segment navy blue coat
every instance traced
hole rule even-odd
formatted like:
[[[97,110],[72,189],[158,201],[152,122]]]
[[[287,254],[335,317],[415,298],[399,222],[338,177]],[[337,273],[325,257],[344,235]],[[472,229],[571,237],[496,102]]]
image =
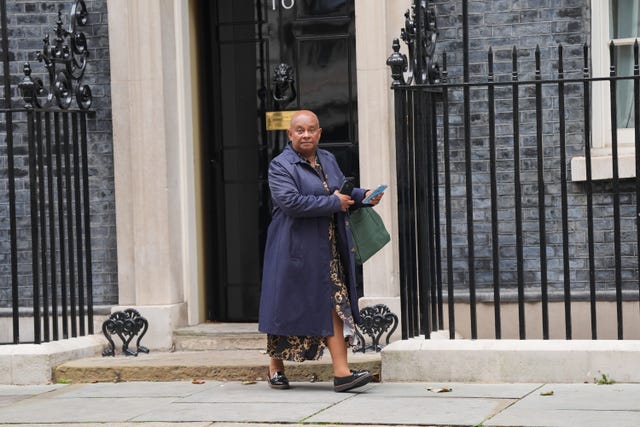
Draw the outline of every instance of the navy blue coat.
[[[270,163],[268,177],[273,206],[272,219],[268,231],[264,260],[259,321],[259,330],[265,333],[290,336],[333,336],[332,309],[332,286],[329,273],[331,250],[328,232],[330,220],[336,213],[336,235],[339,252],[343,261],[353,316],[356,323],[360,321],[356,289],[356,276],[353,239],[349,227],[348,214],[341,212],[340,199],[332,193],[340,187],[345,178],[332,153],[321,149],[317,149],[317,156],[326,176],[332,194],[327,194],[321,179],[312,166],[299,157],[290,144]],[[357,187],[353,192],[354,208],[360,207],[366,191]]]

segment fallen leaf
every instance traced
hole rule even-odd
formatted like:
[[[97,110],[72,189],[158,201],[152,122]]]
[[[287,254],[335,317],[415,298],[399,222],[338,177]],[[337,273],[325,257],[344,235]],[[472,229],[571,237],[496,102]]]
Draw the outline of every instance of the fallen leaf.
[[[452,390],[452,388],[445,387],[439,388],[434,387],[430,387],[426,390],[436,393],[451,392]]]
[[[242,384],[245,385],[250,385],[258,383],[255,381],[248,380],[250,381],[243,381]]]
[[[203,384],[206,382],[203,380],[197,379],[193,378],[195,379],[192,379],[192,384]]]
[[[553,396],[554,394],[555,393],[551,390],[552,391],[542,392],[539,394],[542,396]]]

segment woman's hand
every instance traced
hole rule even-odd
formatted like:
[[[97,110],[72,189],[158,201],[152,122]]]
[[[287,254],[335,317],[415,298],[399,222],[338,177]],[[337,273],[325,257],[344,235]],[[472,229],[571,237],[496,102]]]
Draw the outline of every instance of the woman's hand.
[[[355,203],[349,195],[347,195],[340,193],[337,189],[334,193],[335,196],[336,194],[339,198],[341,203],[341,209],[343,212],[347,211],[349,207]]]
[[[384,192],[379,194],[378,195],[370,200],[368,204],[375,206],[376,205],[379,203],[381,199],[384,194]],[[365,193],[365,198],[369,196],[373,191],[374,190],[370,190]]]

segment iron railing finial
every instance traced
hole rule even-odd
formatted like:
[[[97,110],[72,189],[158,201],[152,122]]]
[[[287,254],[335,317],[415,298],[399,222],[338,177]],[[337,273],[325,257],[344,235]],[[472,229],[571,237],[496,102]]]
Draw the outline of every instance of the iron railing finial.
[[[39,62],[43,62],[49,76],[49,90],[45,89],[40,79],[30,78],[31,68],[27,62],[24,67],[25,76],[19,86],[26,108],[41,107],[39,97],[46,96],[46,106],[57,104],[60,109],[68,109],[71,105],[75,94],[76,101],[79,108],[85,110],[90,108],[92,100],[91,90],[89,86],[81,83],[86,67],[88,54],[86,36],[76,28],[87,24],[87,10],[84,0],[76,0],[71,12],[70,23],[68,30],[63,27],[62,12],[58,10],[58,19],[54,29],[55,37],[52,45],[49,34],[44,37],[42,50],[35,53],[35,57]]]
[[[438,33],[435,9],[433,5],[429,5],[429,0],[417,0],[405,14],[405,26],[401,30],[400,38],[407,44],[409,55],[408,62],[412,76],[407,83],[423,84],[428,83],[438,83],[441,77],[440,68],[435,59],[435,50]],[[392,69],[392,76],[394,80],[394,85],[405,84],[404,79],[397,79],[398,73],[394,66],[399,66],[399,60],[396,54],[400,51],[395,46],[398,39],[394,39],[393,46],[394,52],[386,62]]]
[[[406,84],[404,74],[407,70],[407,65],[408,61],[406,55],[399,52],[400,48],[400,44],[397,38],[393,40],[392,48],[394,52],[390,55],[386,62],[387,65],[391,68],[393,81],[392,85],[401,85]]]

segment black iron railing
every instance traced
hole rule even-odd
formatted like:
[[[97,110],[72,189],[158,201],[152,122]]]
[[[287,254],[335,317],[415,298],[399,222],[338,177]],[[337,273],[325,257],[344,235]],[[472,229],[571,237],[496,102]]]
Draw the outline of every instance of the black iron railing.
[[[5,262],[0,287],[3,297],[0,320],[11,318],[11,338],[0,340],[4,343],[43,342],[93,333],[93,310],[89,192],[89,170],[87,144],[87,118],[91,104],[91,92],[88,86],[81,84],[88,54],[85,35],[77,29],[86,24],[87,12],[84,2],[79,0],[72,6],[69,29],[63,28],[62,15],[58,14],[55,38],[52,43],[47,35],[42,51],[35,56],[45,67],[50,83],[47,90],[40,78],[32,77],[30,63],[24,64],[24,76],[19,85],[22,107],[15,107],[10,82],[10,61],[5,0],[0,0],[2,35],[4,103],[0,116],[5,126],[0,132],[0,164],[6,168],[6,176],[0,178],[0,206],[7,221],[0,228],[0,242],[9,242],[0,248],[0,256]],[[32,317],[32,327],[21,331],[21,321]],[[75,99],[77,108],[70,106]]]
[[[634,46],[634,73],[630,76],[617,75],[615,47],[610,44],[610,76],[592,77],[586,44],[583,49],[583,70],[573,70],[567,78],[561,44],[557,49],[555,61],[556,75],[544,77],[540,47],[534,49],[535,64],[523,74],[519,68],[517,47],[512,49],[510,74],[494,74],[494,52],[488,50],[485,80],[470,82],[466,55],[463,77],[452,82],[447,66],[447,54],[442,54],[442,69],[435,63],[433,34],[437,31],[426,1],[416,0],[401,36],[409,47],[410,59],[401,53],[397,39],[388,63],[392,70],[395,111],[402,325],[402,338],[424,335],[427,339],[432,331],[448,328],[450,337],[454,338],[460,318],[456,305],[468,306],[468,338],[479,338],[479,305],[492,305],[493,338],[503,338],[505,304],[516,304],[518,338],[526,339],[528,322],[540,322],[541,338],[547,339],[564,326],[564,339],[574,338],[574,307],[577,302],[589,304],[590,338],[598,339],[598,306],[615,301],[615,326],[617,339],[625,339],[623,308],[626,301],[640,301],[640,179],[621,179],[617,135],[616,86],[621,79],[634,81],[635,146],[635,177],[640,177],[640,70],[637,42]],[[608,85],[611,104],[611,180],[593,180],[591,137],[592,87],[597,81]],[[584,157],[585,179],[571,179],[571,158]],[[564,325],[550,324],[550,304],[557,302],[563,305]],[[540,306],[540,312],[533,320],[526,309],[532,303]],[[638,304],[633,305],[634,315],[638,312]]]

